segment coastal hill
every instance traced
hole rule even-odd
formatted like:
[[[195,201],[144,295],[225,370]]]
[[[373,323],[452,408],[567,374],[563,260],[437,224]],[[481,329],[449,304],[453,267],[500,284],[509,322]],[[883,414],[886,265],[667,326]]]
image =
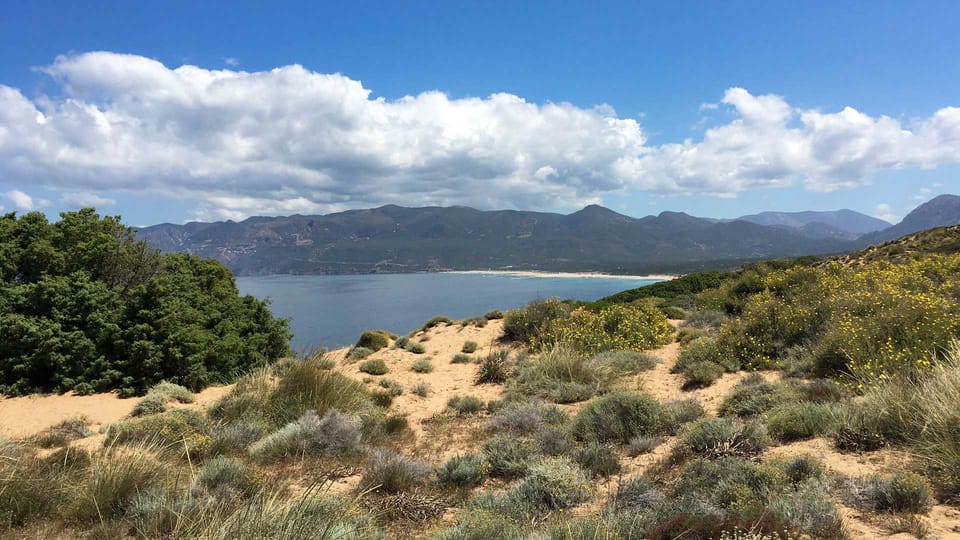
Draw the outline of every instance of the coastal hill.
[[[840,253],[927,228],[960,223],[960,197],[942,196],[917,209],[898,225],[884,228],[887,223],[849,210],[830,212],[764,213],[729,221],[695,217],[679,212],[668,212],[636,219],[594,204],[569,215],[526,211],[483,211],[461,206],[408,208],[393,205],[324,215],[296,215],[284,217],[253,217],[240,222],[164,224],[139,229],[138,237],[166,252],[185,252],[219,260],[239,275],[291,274],[339,274],[479,269],[502,269],[628,273],[690,272],[705,269],[731,267],[745,262],[770,258]]]

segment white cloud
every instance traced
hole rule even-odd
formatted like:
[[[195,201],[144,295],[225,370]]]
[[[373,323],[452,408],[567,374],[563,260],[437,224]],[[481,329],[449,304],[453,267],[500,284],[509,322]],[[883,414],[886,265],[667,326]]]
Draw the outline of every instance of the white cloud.
[[[62,194],[59,203],[63,207],[74,208],[93,207],[98,209],[115,205],[116,201],[111,198],[102,197],[94,193],[86,192],[67,192]]]
[[[392,203],[411,205],[460,204],[480,207],[575,208],[609,194],[636,191],[727,196],[751,189],[797,185],[821,192],[868,183],[874,170],[933,166],[960,161],[960,108],[945,108],[910,126],[885,116],[873,118],[849,107],[834,113],[794,108],[778,95],[753,95],[743,88],[729,88],[718,105],[734,112],[734,120],[705,130],[702,140],[650,146],[638,121],[619,117],[610,106],[584,108],[565,103],[534,104],[510,93],[454,100],[435,90],[395,100],[378,99],[360,82],[339,74],[321,74],[293,65],[255,73],[184,66],[172,69],[142,56],[97,52],[59,57],[43,70],[59,85],[55,96],[26,97],[17,89],[0,85],[0,179],[18,186],[30,185],[90,194],[107,191],[174,198],[192,204],[198,216],[238,219],[253,214],[330,211]]]
[[[223,60],[226,65],[231,67],[235,67],[240,65],[240,64],[239,60],[233,57],[225,57]]]
[[[4,194],[15,206],[17,208],[22,211],[30,211],[34,210],[36,206],[32,197],[20,190],[11,190]]]
[[[901,220],[901,216],[894,214],[890,205],[886,203],[877,204],[872,215],[875,217],[891,223],[897,223]]]

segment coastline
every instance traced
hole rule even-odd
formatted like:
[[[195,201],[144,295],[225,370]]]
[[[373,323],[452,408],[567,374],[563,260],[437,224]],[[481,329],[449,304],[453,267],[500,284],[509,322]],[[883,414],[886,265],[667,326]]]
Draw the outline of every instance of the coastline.
[[[613,279],[636,280],[658,280],[662,281],[676,279],[679,275],[661,274],[639,275],[629,275],[607,274],[595,272],[552,272],[530,271],[492,270],[466,270],[454,271],[442,271],[441,273],[482,275],[497,275],[523,277],[548,278],[594,278]]]

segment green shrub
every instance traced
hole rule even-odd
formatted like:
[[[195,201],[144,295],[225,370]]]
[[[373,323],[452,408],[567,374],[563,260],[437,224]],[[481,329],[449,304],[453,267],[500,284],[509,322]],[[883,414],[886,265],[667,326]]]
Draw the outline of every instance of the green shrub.
[[[546,457],[531,466],[526,476],[517,484],[508,491],[508,499],[521,501],[520,507],[531,507],[551,511],[569,508],[585,500],[590,492],[590,482],[579,467],[565,458],[557,457]]]
[[[209,414],[213,419],[228,423],[242,420],[253,422],[266,421],[271,415],[270,401],[277,385],[269,367],[264,367],[253,371],[239,378],[236,383],[227,394],[216,401],[209,409]],[[316,362],[313,366],[319,371],[320,367]]]
[[[683,347],[700,338],[707,338],[712,337],[710,331],[692,327],[682,326],[678,331],[677,336],[677,340]]]
[[[405,336],[400,336],[395,340],[394,344],[394,348],[400,348],[405,349],[407,345],[408,345],[410,341],[409,337]]]
[[[366,358],[375,352],[374,350],[369,348],[363,347],[353,347],[347,355],[347,361],[352,362],[357,361]]]
[[[485,319],[490,320],[496,320],[503,319],[504,315],[502,311],[496,309],[487,312],[484,316]]]
[[[381,431],[386,435],[394,435],[409,430],[409,423],[406,417],[402,416],[386,416],[381,423]]]
[[[602,308],[596,312],[581,308],[573,311],[567,318],[558,320],[550,325],[537,347],[563,342],[567,343],[581,353],[590,354],[612,350],[643,350],[665,345],[673,340],[675,333],[665,316],[658,309],[645,305],[613,305]]]
[[[635,436],[660,433],[663,429],[665,414],[663,408],[657,401],[647,395],[623,392],[614,392],[601,397],[583,407],[574,421],[573,432],[578,439],[588,441],[626,443]]]
[[[433,371],[434,367],[432,363],[429,359],[424,358],[414,361],[411,365],[411,370],[418,373],[429,373]]]
[[[651,452],[663,442],[663,438],[655,435],[644,435],[642,436],[636,436],[630,439],[628,443],[627,453],[632,457],[634,457]]]
[[[423,382],[418,382],[411,386],[410,390],[412,394],[416,395],[420,397],[426,397],[430,392],[430,384]]]
[[[574,460],[581,468],[593,477],[606,477],[618,473],[621,469],[620,461],[615,447],[610,445],[591,442],[576,452]]]
[[[406,457],[385,449],[380,449],[371,454],[366,464],[360,484],[360,489],[393,493],[409,490],[424,483],[430,475],[432,469],[429,465],[418,460]]]
[[[530,434],[550,426],[560,426],[566,423],[568,419],[565,413],[554,405],[535,402],[510,402],[497,409],[489,423],[490,428],[495,431],[508,431],[522,435]]]
[[[360,413],[370,405],[369,395],[362,383],[339,373],[326,370],[315,360],[304,360],[293,365],[284,376],[280,378],[267,403],[268,413],[275,426],[281,426],[300,418],[307,410],[312,410],[322,417],[331,408],[346,414]]]
[[[489,540],[494,538],[505,540],[526,540],[528,537],[525,531],[513,521],[508,518],[498,514],[482,510],[472,510],[460,514],[454,526],[444,530],[433,536],[433,540]]]
[[[167,399],[160,394],[152,393],[148,393],[147,395],[140,399],[131,411],[131,416],[142,416],[156,414],[165,412],[167,409]]]
[[[485,441],[483,448],[484,453],[490,465],[490,475],[494,477],[513,478],[525,475],[531,462],[536,457],[536,450],[530,441],[508,434],[497,434]]]
[[[447,407],[460,415],[471,414],[475,414],[479,412],[483,409],[483,401],[474,396],[455,396],[448,401]]]
[[[810,479],[820,479],[824,476],[825,469],[824,465],[814,457],[807,455],[800,455],[787,458],[775,463],[773,463],[786,474],[793,484],[799,484]]]
[[[32,438],[37,445],[44,448],[58,447],[68,445],[71,441],[87,437],[92,434],[87,425],[87,420],[83,417],[75,417],[60,422],[50,427],[39,433]]]
[[[831,539],[841,540],[848,537],[844,530],[842,518],[837,509],[830,500],[829,493],[819,481],[801,483],[796,490],[789,491],[772,498],[769,504],[770,511],[777,522],[789,524],[790,532],[799,537]]]
[[[365,348],[375,352],[387,347],[389,344],[390,338],[390,334],[383,330],[363,331],[354,348]]]
[[[191,458],[203,456],[212,446],[211,427],[207,419],[195,411],[187,409],[175,409],[165,413],[150,415],[112,424],[106,430],[106,444],[154,443],[163,450]]]
[[[684,399],[671,401],[663,404],[665,416],[666,431],[671,434],[676,434],[682,425],[693,421],[703,417],[705,413],[704,409],[698,400],[694,399]]]
[[[21,527],[37,517],[46,515],[64,503],[64,474],[55,467],[46,466],[21,444],[0,437],[0,532],[6,531],[8,527]],[[76,455],[76,451],[68,454],[59,454],[65,457]]]
[[[389,370],[384,360],[380,359],[370,359],[361,363],[358,371],[372,375],[381,375],[386,374]]]
[[[760,374],[754,373],[744,379],[735,386],[731,393],[724,398],[719,408],[719,414],[724,415],[735,415],[741,417],[750,417],[759,415],[766,412],[780,404],[797,401],[798,397],[794,389],[783,383],[768,383]]]
[[[744,422],[727,418],[705,418],[688,425],[680,434],[680,446],[694,455],[713,459],[730,456],[751,457],[760,454],[769,444],[769,438],[763,426],[756,422]]]
[[[623,482],[618,482],[617,488],[607,504],[607,509],[613,513],[636,514],[657,508],[663,503],[665,498],[648,479],[642,476],[636,476]]]
[[[453,321],[448,317],[442,315],[438,315],[433,317],[424,323],[425,324],[421,327],[421,331],[425,331],[434,327],[438,326],[442,324],[452,324]]]
[[[387,390],[391,396],[398,396],[403,394],[403,386],[397,382],[390,379],[381,379],[378,383],[379,386]]]
[[[845,400],[850,397],[850,393],[842,386],[834,381],[825,379],[817,379],[799,387],[798,390],[803,400],[811,402],[820,403],[836,402]]]
[[[520,342],[538,348],[543,344],[547,334],[556,321],[564,319],[569,316],[571,307],[555,298],[532,301],[523,308],[509,311],[506,315],[504,321],[504,339],[511,341]]]
[[[576,448],[573,437],[567,431],[554,428],[545,428],[537,431],[534,435],[534,439],[539,450],[543,455],[550,456],[560,456],[573,454]]]
[[[260,483],[253,470],[240,460],[216,457],[204,462],[195,481],[195,489],[201,490],[223,500],[232,500],[236,498],[245,498],[253,495],[260,490]]]
[[[171,400],[186,404],[194,402],[194,396],[192,392],[183,386],[169,382],[164,381],[151,388],[149,392],[159,394],[166,397],[169,400]]]
[[[696,362],[687,366],[683,373],[684,381],[683,389],[703,388],[711,385],[723,375],[725,369],[713,362],[706,361],[704,362]]]
[[[720,351],[715,338],[707,336],[698,338],[691,341],[680,350],[676,364],[671,371],[675,373],[680,373],[688,370],[690,366],[703,362],[712,362],[720,366],[727,372],[737,372],[740,368],[740,364],[736,359]]]
[[[375,406],[386,409],[392,405],[393,401],[393,394],[388,391],[376,391],[370,393],[371,400]]]
[[[467,455],[457,455],[445,462],[437,471],[438,480],[443,484],[469,489],[483,482],[490,472],[491,467],[485,456],[481,454],[471,454]]]
[[[474,384],[500,384],[506,381],[508,375],[507,362],[508,352],[504,350],[491,351],[481,362],[476,379]]]
[[[796,403],[781,405],[773,409],[767,414],[766,423],[770,434],[776,441],[787,442],[819,436],[831,432],[834,427],[835,415],[831,406],[817,403]]]
[[[465,341],[460,352],[469,354],[474,353],[478,348],[478,344],[473,341]]]
[[[414,354],[422,354],[426,352],[426,347],[422,342],[409,341],[404,347],[405,350]]]
[[[264,426],[260,424],[242,420],[236,422],[216,427],[212,433],[212,442],[210,454],[214,455],[235,454],[246,453],[248,447],[265,436],[267,432]]]
[[[678,307],[666,305],[667,306],[659,306],[659,310],[669,319],[678,320],[683,320],[686,316],[686,312],[682,309]]]
[[[453,356],[451,363],[456,364],[463,364],[470,363],[474,360],[470,355],[460,353]]]
[[[306,454],[319,455],[339,455],[358,454],[361,448],[361,423],[359,418],[343,414],[334,409],[329,409],[321,419],[314,411],[308,411],[295,421],[287,424],[278,430],[250,445],[248,450],[251,456],[264,461],[278,460],[286,457]]]
[[[926,513],[932,505],[933,501],[929,482],[920,475],[909,472],[899,472],[887,477],[874,476],[868,479],[865,488],[865,495],[873,509],[880,511]]]
[[[161,253],[136,240],[136,232],[123,224],[117,216],[100,217],[91,207],[74,212],[65,212],[52,224],[41,212],[30,212],[18,217],[11,213],[0,217],[0,248],[3,264],[0,287],[0,393],[8,395],[74,391],[79,394],[120,390],[124,397],[144,394],[148,388],[164,380],[198,390],[214,382],[229,382],[245,371],[260,366],[289,353],[287,321],[273,317],[265,301],[238,294],[233,273],[218,261],[181,253]]]

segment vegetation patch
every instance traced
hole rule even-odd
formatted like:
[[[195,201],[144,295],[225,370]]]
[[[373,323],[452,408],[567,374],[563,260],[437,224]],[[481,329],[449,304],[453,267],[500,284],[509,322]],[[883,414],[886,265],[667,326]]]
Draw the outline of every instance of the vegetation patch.
[[[380,359],[370,359],[361,363],[358,371],[372,375],[385,375],[389,370],[384,360]]]
[[[627,443],[636,436],[656,434],[661,432],[665,427],[664,421],[665,415],[664,409],[656,400],[644,394],[624,392],[613,392],[587,404],[579,413],[573,423],[573,433],[579,440],[602,442]]]

